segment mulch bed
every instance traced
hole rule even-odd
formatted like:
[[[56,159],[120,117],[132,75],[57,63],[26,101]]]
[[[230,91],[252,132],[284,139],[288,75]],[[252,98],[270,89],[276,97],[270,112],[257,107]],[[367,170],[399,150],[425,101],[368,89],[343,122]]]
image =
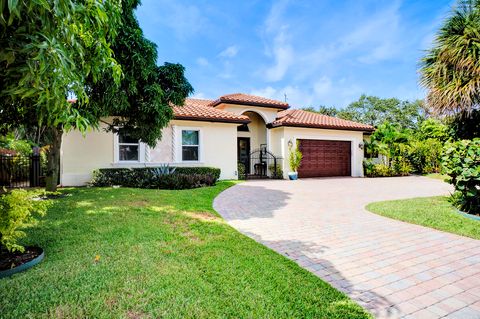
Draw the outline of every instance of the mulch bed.
[[[32,260],[37,257],[42,253],[42,249],[37,247],[25,247],[24,253],[18,252],[11,253],[5,250],[0,250],[0,271],[7,270],[17,267]]]

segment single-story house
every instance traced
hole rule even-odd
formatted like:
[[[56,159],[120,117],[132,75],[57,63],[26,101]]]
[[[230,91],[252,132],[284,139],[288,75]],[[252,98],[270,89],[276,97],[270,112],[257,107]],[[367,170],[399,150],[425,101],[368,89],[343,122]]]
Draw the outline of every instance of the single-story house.
[[[65,132],[61,149],[61,166],[60,183],[65,186],[83,185],[91,180],[93,170],[100,168],[129,167],[149,167],[167,163],[173,166],[206,166],[221,168],[221,179],[238,179],[238,163],[242,163],[247,174],[252,177],[263,177],[272,175],[276,168],[285,178],[289,170],[289,150],[297,144],[304,156],[299,171],[299,177],[340,176],[363,177],[363,145],[364,135],[372,132],[374,128],[371,126],[302,110],[289,108],[288,103],[252,95],[237,93],[222,96],[216,100],[194,99],[186,99],[184,106],[174,106],[174,118],[163,131],[163,136],[153,148],[125,134],[106,133],[104,130],[92,131],[84,135],[77,131]]]

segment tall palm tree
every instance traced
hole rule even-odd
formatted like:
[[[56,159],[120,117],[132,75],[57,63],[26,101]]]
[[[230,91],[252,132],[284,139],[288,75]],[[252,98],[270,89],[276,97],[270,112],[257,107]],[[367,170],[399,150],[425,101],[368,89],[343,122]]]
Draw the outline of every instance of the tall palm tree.
[[[469,114],[480,106],[480,0],[459,0],[457,6],[453,8],[451,13],[438,32],[433,46],[421,60],[420,83],[428,90],[427,101],[428,106],[437,114],[447,114],[458,113]]]

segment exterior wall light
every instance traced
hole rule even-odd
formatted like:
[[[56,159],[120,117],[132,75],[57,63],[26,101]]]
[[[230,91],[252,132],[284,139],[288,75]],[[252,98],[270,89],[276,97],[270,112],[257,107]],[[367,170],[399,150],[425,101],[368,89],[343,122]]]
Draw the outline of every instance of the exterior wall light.
[[[288,142],[288,147],[291,149],[293,147],[293,143],[290,139]]]
[[[364,150],[364,143],[362,142],[360,142],[358,146],[361,150]]]

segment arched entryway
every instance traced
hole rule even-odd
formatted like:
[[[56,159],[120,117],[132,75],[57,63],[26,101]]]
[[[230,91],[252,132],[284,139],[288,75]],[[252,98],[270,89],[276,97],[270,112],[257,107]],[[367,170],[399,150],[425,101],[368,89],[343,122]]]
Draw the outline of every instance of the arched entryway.
[[[237,130],[237,156],[239,164],[245,173],[245,177],[256,178],[264,178],[278,175],[276,169],[278,162],[277,158],[269,151],[268,138],[268,131],[265,120],[261,115],[253,111],[247,111],[242,114],[249,117],[250,123],[239,126]]]

